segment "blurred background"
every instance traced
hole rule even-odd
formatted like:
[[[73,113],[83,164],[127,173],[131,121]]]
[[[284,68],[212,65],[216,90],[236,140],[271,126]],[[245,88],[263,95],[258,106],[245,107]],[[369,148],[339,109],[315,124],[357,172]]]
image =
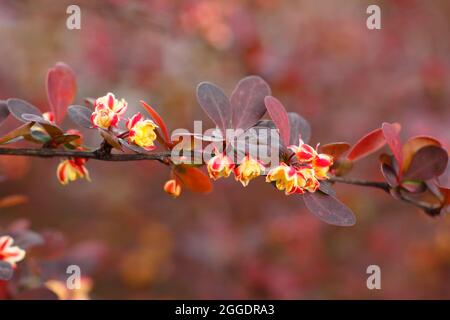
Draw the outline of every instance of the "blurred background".
[[[311,122],[313,130],[312,144],[345,141],[352,143],[384,121],[399,121],[403,126],[402,139],[419,134],[436,135],[448,148],[450,141],[449,109],[450,95],[450,3],[446,1],[313,1],[260,0],[256,1],[121,1],[76,1],[81,9],[81,30],[68,30],[66,9],[73,1],[30,0],[26,1],[0,0],[0,99],[20,97],[47,111],[48,107],[45,89],[45,72],[58,61],[65,61],[76,72],[78,84],[77,103],[82,105],[84,97],[99,97],[111,91],[129,102],[129,115],[139,110],[138,100],[144,99],[159,111],[171,129],[181,128],[193,129],[193,120],[208,121],[195,100],[195,87],[201,81],[208,80],[220,85],[229,94],[239,79],[250,74],[259,74],[271,85],[273,92],[289,110],[298,112]],[[56,179],[57,159],[26,159],[1,156],[0,161],[0,195],[21,194],[29,198],[25,204],[0,209],[0,227],[29,221],[31,228],[56,239],[59,253],[39,261],[43,276],[51,277],[53,262],[72,264],[71,256],[86,257],[83,267],[92,281],[91,298],[150,299],[178,298],[201,299],[205,298],[340,299],[363,298],[450,298],[450,219],[446,217],[432,219],[413,207],[395,200],[380,191],[342,185],[337,188],[340,199],[353,209],[358,220],[354,227],[342,228],[326,225],[307,212],[298,196],[286,197],[260,179],[252,182],[245,190],[232,179],[216,181],[213,193],[206,195],[185,192],[177,199],[170,198],[161,188],[169,175],[168,169],[155,162],[112,163],[91,161],[87,164],[93,182],[81,180],[63,187]],[[357,165],[351,176],[377,180],[382,179],[375,155]],[[366,9],[371,3],[381,6],[382,30],[368,30]],[[382,290],[368,290],[366,268],[373,264],[380,265],[382,274]],[[84,131],[86,144],[95,147],[101,141],[94,132]],[[2,135],[18,124],[12,117],[0,129]],[[69,118],[63,127],[74,127]]]

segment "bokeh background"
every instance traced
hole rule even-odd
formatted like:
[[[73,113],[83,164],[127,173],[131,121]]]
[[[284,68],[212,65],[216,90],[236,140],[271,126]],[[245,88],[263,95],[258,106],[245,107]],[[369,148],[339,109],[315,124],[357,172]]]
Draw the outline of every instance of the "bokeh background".
[[[343,141],[352,143],[384,121],[397,121],[403,124],[402,138],[418,134],[436,135],[448,148],[450,141],[449,109],[450,95],[450,3],[446,1],[331,1],[264,1],[120,1],[76,1],[81,8],[81,30],[68,30],[66,8],[72,1],[31,0],[27,1],[0,0],[0,99],[18,97],[28,100],[44,111],[48,109],[44,83],[46,71],[58,61],[67,62],[76,73],[78,84],[77,102],[81,105],[84,97],[99,97],[110,91],[129,101],[129,114],[139,110],[138,100],[144,99],[158,110],[171,128],[193,128],[193,120],[208,121],[195,100],[195,87],[200,81],[209,80],[223,87],[228,94],[240,78],[250,74],[260,74],[271,85],[273,92],[289,110],[298,112],[312,122],[313,144]],[[29,199],[23,205],[0,209],[0,224],[2,228],[28,220],[32,228],[56,239],[61,253],[41,262],[44,276],[51,273],[53,262],[72,264],[70,257],[85,257],[83,266],[93,282],[92,298],[151,299],[174,298],[278,298],[282,299],[321,298],[450,298],[450,221],[448,217],[431,218],[412,207],[394,200],[380,191],[349,186],[338,187],[339,197],[354,210],[358,220],[353,228],[340,228],[324,224],[306,211],[299,196],[286,197],[261,179],[251,183],[245,190],[232,179],[217,181],[210,195],[192,194],[187,191],[175,200],[164,194],[162,187],[169,174],[168,169],[154,162],[112,163],[89,161],[88,166],[93,182],[78,181],[62,188],[54,175],[59,160],[11,158],[1,156],[0,161],[0,195],[23,194]],[[375,155],[356,166],[351,176],[381,180]],[[366,267],[372,264],[380,265],[382,273],[382,289],[370,291],[366,286]],[[382,30],[368,30],[366,9],[369,4],[379,4],[382,11]],[[86,145],[96,146],[100,141],[94,132],[85,131]],[[13,118],[1,127],[2,134],[18,124]],[[64,128],[74,126],[67,118]]]

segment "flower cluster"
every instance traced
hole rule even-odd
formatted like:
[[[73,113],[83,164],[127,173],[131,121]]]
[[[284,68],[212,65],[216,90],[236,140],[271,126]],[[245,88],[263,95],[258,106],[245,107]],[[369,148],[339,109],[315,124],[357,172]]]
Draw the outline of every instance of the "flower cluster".
[[[326,154],[319,154],[314,148],[300,140],[298,145],[289,146],[289,149],[293,151],[298,161],[295,165],[289,165],[285,163],[282,163],[278,166],[270,170],[266,178],[266,182],[274,182],[278,190],[284,190],[286,195],[295,194],[293,193],[302,194],[306,192],[316,192],[320,185],[319,180],[324,180],[328,178],[327,174],[333,162],[332,157]]]
[[[14,241],[12,237],[8,236],[1,236],[0,239],[0,261],[3,261],[8,263],[14,268],[16,268],[16,263],[24,259],[25,255],[25,250],[22,249],[17,246],[13,246]]]
[[[288,164],[283,162],[269,171],[266,177],[266,182],[274,183],[278,190],[284,190],[286,195],[297,194],[302,194],[306,191],[311,192],[317,191],[320,185],[320,180],[324,180],[328,178],[327,174],[333,162],[332,157],[326,154],[319,154],[314,148],[300,140],[299,146],[288,146],[295,156],[298,161]],[[265,169],[264,165],[258,160],[247,155],[237,167],[230,158],[223,153],[216,152],[215,156],[210,159],[207,164],[208,173],[211,178],[215,180],[222,177],[229,177],[233,171],[236,180],[241,182],[244,187],[248,185],[249,181],[261,175]]]

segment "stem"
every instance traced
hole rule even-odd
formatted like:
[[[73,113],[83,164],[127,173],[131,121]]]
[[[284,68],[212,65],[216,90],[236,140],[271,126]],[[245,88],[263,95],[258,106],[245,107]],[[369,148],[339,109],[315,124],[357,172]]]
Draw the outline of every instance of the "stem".
[[[378,182],[370,181],[355,179],[344,178],[335,176],[336,177],[332,177],[328,180],[331,182],[336,182],[353,185],[372,187],[380,189],[388,193],[390,193],[391,188],[387,183],[383,182]]]

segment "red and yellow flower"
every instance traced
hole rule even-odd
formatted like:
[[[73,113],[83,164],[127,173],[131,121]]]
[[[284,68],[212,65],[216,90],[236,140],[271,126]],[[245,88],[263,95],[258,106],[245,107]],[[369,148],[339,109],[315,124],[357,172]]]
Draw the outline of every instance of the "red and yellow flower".
[[[96,99],[94,105],[95,110],[91,116],[91,122],[97,127],[104,129],[108,129],[111,127],[116,127],[120,116],[124,114],[127,108],[127,102],[123,99],[120,100],[116,99],[113,93],[109,93],[102,97]]]
[[[1,236],[0,239],[0,261],[3,261],[8,263],[14,268],[16,268],[16,263],[22,260],[23,260],[26,254],[25,250],[22,249],[17,246],[13,246],[14,241],[12,237],[8,236]]]
[[[50,112],[46,112],[42,114],[42,117],[46,120],[52,123],[56,122],[55,121],[55,116],[53,112],[49,111]]]
[[[297,176],[297,172],[295,168],[284,163],[281,163],[280,165],[270,170],[266,177],[266,182],[275,182],[275,185],[278,190],[284,190],[286,195],[289,195],[295,193],[303,193],[302,189]],[[299,181],[302,182],[302,180]]]
[[[158,138],[155,130],[158,126],[151,120],[143,118],[139,112],[127,121],[126,125],[129,131],[129,141],[147,150],[151,150],[155,149],[154,141]]]
[[[164,191],[170,195],[176,198],[177,197],[181,194],[181,186],[179,182],[175,179],[171,179],[167,181],[164,186]]]
[[[315,175],[319,180],[323,180],[328,178],[327,174],[329,170],[333,163],[333,159],[330,155],[324,154],[318,154],[313,160],[312,165],[314,169]]]
[[[227,156],[223,153],[220,153],[216,152],[216,155],[209,160],[207,164],[207,168],[209,175],[212,179],[216,180],[222,177],[229,177],[235,166],[232,160]]]
[[[311,146],[305,143],[300,138],[298,146],[294,145],[289,146],[288,148],[292,150],[295,154],[299,162],[311,162],[317,154],[316,150]]]
[[[84,178],[90,181],[89,173],[85,165],[88,159],[80,158],[72,158],[63,161],[58,165],[57,170],[57,177],[61,184],[65,185],[72,181],[74,181],[80,178]]]
[[[261,175],[261,173],[264,169],[264,165],[256,159],[252,159],[248,154],[247,156],[245,156],[240,165],[235,168],[234,171],[236,181],[240,181],[244,187],[248,185],[249,181]]]

